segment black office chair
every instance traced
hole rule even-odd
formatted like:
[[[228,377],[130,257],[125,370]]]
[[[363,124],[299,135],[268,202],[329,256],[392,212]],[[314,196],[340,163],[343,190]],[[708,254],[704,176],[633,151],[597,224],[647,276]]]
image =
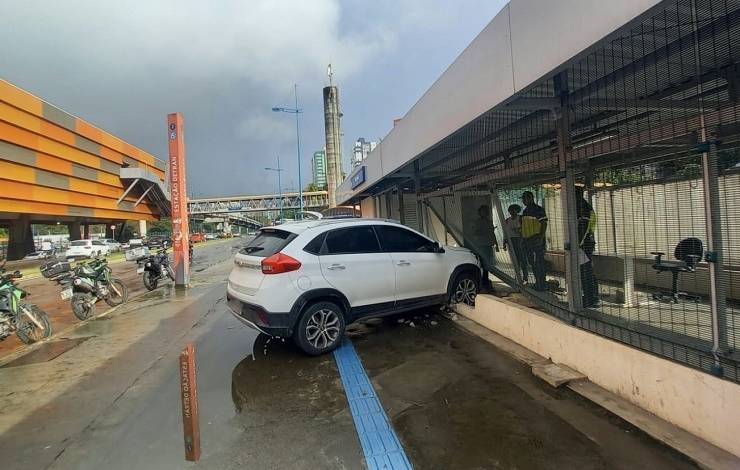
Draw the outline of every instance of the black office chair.
[[[698,263],[702,258],[704,254],[702,241],[697,238],[692,237],[681,240],[677,245],[674,252],[674,257],[677,261],[667,261],[661,258],[666,254],[662,252],[651,252],[655,257],[653,268],[659,273],[667,271],[671,272],[672,276],[672,287],[671,292],[664,292],[653,294],[653,298],[657,300],[677,303],[680,297],[687,298],[693,300],[698,300],[698,296],[692,296],[684,292],[678,292],[678,279],[679,273],[692,273],[696,271],[696,267]]]

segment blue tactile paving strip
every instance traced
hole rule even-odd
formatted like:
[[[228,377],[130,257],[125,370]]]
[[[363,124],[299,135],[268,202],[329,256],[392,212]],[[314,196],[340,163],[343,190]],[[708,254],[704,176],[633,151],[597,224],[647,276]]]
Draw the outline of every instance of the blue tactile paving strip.
[[[391,424],[380,403],[379,399],[350,340],[345,338],[340,346],[335,350],[334,355],[349,404],[350,409],[369,470],[381,469],[396,470],[413,469]]]

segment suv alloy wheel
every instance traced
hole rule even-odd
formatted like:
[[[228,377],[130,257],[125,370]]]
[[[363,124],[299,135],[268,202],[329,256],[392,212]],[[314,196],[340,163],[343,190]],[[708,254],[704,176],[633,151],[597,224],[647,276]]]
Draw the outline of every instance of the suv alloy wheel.
[[[335,349],[341,341],[345,330],[345,323],[342,310],[333,302],[321,301],[308,306],[304,311],[301,316],[294,333],[294,341],[303,351],[310,355],[319,355]]]

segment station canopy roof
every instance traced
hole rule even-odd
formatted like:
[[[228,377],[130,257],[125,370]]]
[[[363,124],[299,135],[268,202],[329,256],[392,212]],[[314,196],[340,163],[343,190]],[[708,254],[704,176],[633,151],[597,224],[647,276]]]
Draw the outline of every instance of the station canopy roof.
[[[614,168],[692,155],[705,149],[706,140],[714,139],[725,150],[734,148],[740,140],[738,91],[740,82],[740,0],[680,1],[662,1],[635,20],[593,44],[590,48],[448,135],[396,169],[352,195],[352,201],[398,186],[409,189],[408,181],[418,175],[422,193],[432,194],[484,184],[519,185],[540,183],[556,177],[559,171],[556,119],[562,116],[569,127],[570,142],[566,143],[569,165],[579,169]],[[439,116],[427,116],[427,120],[442,119],[446,109],[438,109]]]

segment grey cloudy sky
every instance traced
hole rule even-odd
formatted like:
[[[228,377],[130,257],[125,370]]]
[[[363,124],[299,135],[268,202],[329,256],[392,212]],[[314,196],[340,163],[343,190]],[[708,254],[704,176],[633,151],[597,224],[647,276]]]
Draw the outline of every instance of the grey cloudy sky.
[[[310,156],[324,145],[322,89],[326,82],[326,64],[332,62],[343,110],[344,152],[346,162],[355,138],[378,139],[390,130],[393,118],[402,116],[503,6],[504,0],[221,0],[209,2],[194,0],[131,0],[116,2],[93,0],[0,0],[0,77],[166,160],[166,113],[180,110],[185,116],[189,192],[194,196],[252,194],[276,191],[275,176],[262,169],[274,165],[278,153],[284,168],[284,186],[297,188],[297,163],[293,115],[270,112],[272,106],[291,106],[293,83],[298,83],[300,106],[306,110],[301,119],[304,185],[310,182]]]

